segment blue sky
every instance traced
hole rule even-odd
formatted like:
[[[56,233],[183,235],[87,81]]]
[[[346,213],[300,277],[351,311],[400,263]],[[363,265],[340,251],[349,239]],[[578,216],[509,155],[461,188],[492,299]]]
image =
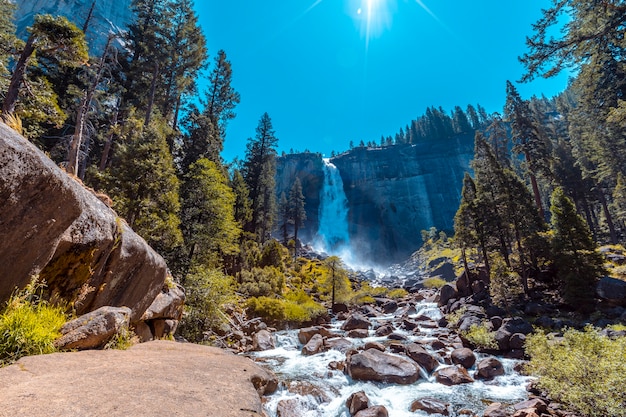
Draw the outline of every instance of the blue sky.
[[[236,118],[229,123],[223,156],[227,161],[244,156],[247,138],[254,136],[259,119],[264,112],[270,113],[279,142],[279,152],[306,149],[329,156],[332,150],[339,152],[348,149],[349,141],[379,141],[381,135],[392,135],[433,105],[449,111],[456,105],[481,104],[488,112],[501,111],[505,102],[505,80],[518,80],[524,71],[516,58],[526,51],[525,38],[531,34],[531,25],[540,17],[542,8],[549,7],[551,0],[509,1],[493,0],[210,0],[196,0],[196,6],[212,60],[219,49],[224,49],[233,66],[233,86],[241,95]],[[544,94],[549,97],[564,90],[568,76],[562,75],[554,79],[540,80],[517,86],[523,97]]]

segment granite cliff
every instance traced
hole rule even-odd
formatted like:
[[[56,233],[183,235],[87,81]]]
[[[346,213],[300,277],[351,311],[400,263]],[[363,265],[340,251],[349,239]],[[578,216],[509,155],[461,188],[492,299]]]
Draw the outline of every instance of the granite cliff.
[[[92,18],[86,35],[92,50],[97,50],[106,44],[107,36],[110,32],[118,32],[126,28],[132,19],[133,14],[130,8],[131,0],[99,0],[95,2],[91,0],[17,0],[16,19],[19,37],[26,37],[26,28],[32,24],[36,14],[49,14],[66,16],[73,22],[82,28],[89,14],[91,6],[95,3]]]
[[[434,227],[440,230],[452,231],[454,216],[459,204],[464,172],[469,170],[469,163],[473,156],[473,135],[467,134],[444,139],[429,141],[413,145],[398,145],[380,148],[359,147],[329,159],[339,169],[343,182],[343,186],[349,205],[348,224],[352,250],[358,259],[373,261],[377,263],[388,263],[405,259],[422,244],[421,231]],[[306,200],[307,222],[301,233],[303,240],[313,241],[319,228],[320,197],[324,184],[321,155],[308,153],[288,155],[279,158],[277,166],[277,192],[288,191],[297,175],[301,180]]]

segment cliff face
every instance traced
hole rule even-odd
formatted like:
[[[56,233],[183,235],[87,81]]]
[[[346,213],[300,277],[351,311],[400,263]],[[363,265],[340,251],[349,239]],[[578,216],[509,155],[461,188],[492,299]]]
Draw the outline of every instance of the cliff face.
[[[65,16],[79,27],[83,28],[94,0],[18,0],[17,5],[16,18],[18,33],[21,37],[26,37],[26,28],[32,24],[36,14],[49,14]],[[108,33],[113,32],[117,33],[121,29],[125,29],[130,22],[133,16],[130,6],[132,0],[99,0],[95,2],[95,6],[86,36],[92,50],[97,50],[106,44]]]
[[[340,172],[349,206],[348,223],[352,248],[356,258],[381,263],[388,263],[405,259],[422,244],[421,231],[434,227],[440,230],[452,231],[454,217],[460,201],[463,175],[469,168],[469,163],[473,156],[473,139],[472,134],[414,145],[400,145],[382,148],[357,148],[331,159]],[[307,229],[318,231],[320,196],[323,185],[322,159],[317,154],[299,154],[279,158],[277,180],[279,193],[299,175],[302,182],[307,184],[305,196],[308,220]]]

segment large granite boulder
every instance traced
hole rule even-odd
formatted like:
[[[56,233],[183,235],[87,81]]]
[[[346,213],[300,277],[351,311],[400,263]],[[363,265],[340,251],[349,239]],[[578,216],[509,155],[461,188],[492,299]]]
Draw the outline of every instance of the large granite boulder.
[[[92,191],[57,167],[44,153],[4,124],[0,122],[0,264],[2,268],[0,279],[0,303],[6,301],[15,288],[24,288],[34,274],[46,281],[49,297],[73,305],[79,315],[92,311],[104,306],[127,307],[131,309],[131,323],[137,322],[162,290],[167,274],[167,267],[164,260]]]
[[[423,347],[420,344],[412,343],[406,346],[406,354],[414,361],[425,369],[428,374],[432,373],[439,365],[439,361]]]
[[[94,349],[102,347],[125,328],[127,329],[129,325],[131,310],[126,307],[102,307],[92,312],[88,313],[66,323],[61,329],[62,336],[55,341],[55,346],[60,349],[64,350],[77,349],[75,350]]]
[[[460,365],[467,369],[471,368],[476,362],[476,358],[472,350],[468,348],[458,348],[451,352],[451,355],[450,355],[452,363]]]
[[[373,406],[360,411],[356,413],[353,417],[389,417],[389,415],[387,409],[383,406]]]
[[[253,344],[253,351],[261,351],[270,350],[275,348],[275,343],[274,338],[270,331],[263,329],[255,333],[252,338]]]
[[[298,339],[301,344],[305,344],[316,334],[320,334],[324,337],[330,337],[330,331],[322,326],[316,326],[312,327],[302,328],[298,331]]]
[[[435,372],[436,381],[444,385],[450,386],[475,382],[468,373],[466,369],[461,366],[451,366],[443,368]]]
[[[369,405],[369,399],[364,391],[359,391],[354,393],[349,396],[346,402],[346,406],[348,409],[351,416],[355,415],[357,413],[362,410],[367,409]]]
[[[401,384],[412,384],[420,378],[419,367],[414,362],[409,359],[394,355],[385,353],[375,349],[369,349],[363,352],[350,355],[347,359],[346,364],[346,369],[349,376],[356,380],[374,381]]]
[[[358,329],[367,329],[370,327],[371,323],[369,319],[363,315],[359,313],[353,313],[348,317],[344,323],[341,328],[342,330],[347,331]]]
[[[609,277],[604,277],[597,283],[596,291],[599,297],[614,305],[626,306],[626,281],[621,280]]]
[[[324,351],[324,340],[321,334],[315,334],[309,341],[302,349],[302,355],[307,356],[311,356],[320,353]]]

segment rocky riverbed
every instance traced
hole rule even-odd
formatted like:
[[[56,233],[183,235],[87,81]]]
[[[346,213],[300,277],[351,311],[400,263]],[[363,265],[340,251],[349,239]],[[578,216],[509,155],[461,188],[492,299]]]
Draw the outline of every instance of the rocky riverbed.
[[[457,334],[446,327],[446,322],[437,303],[438,295],[431,291],[422,291],[401,301],[378,299],[377,303],[337,314],[333,320],[324,325],[295,330],[278,331],[267,340],[267,330],[261,330],[266,342],[256,347],[261,350],[250,355],[256,362],[273,370],[281,381],[278,391],[265,399],[264,409],[271,417],[314,416],[342,417],[439,415],[452,416],[506,416],[527,407],[523,402],[528,399],[527,387],[532,379],[517,372],[521,361],[472,351]]]

